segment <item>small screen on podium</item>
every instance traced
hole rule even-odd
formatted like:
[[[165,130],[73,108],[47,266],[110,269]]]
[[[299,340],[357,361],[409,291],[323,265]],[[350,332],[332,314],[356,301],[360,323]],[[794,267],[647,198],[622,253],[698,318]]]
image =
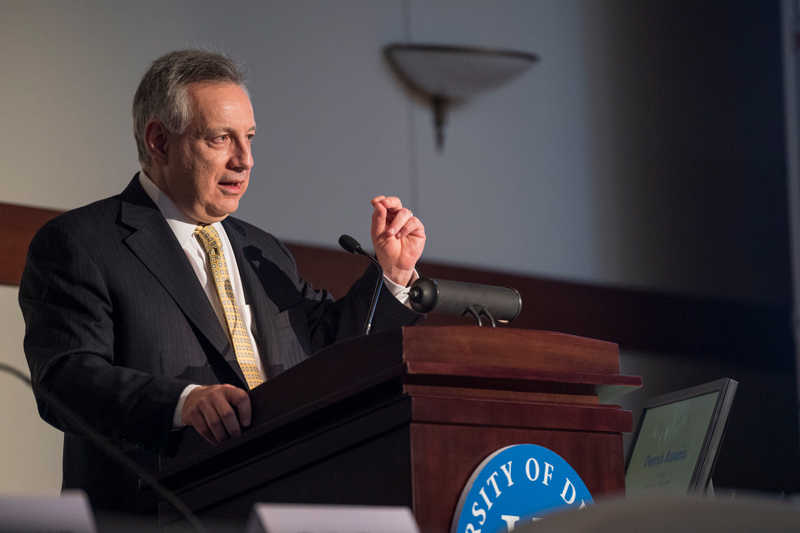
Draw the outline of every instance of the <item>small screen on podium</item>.
[[[681,495],[701,494],[705,491],[722,437],[736,384],[734,380],[726,379],[652,399],[645,404],[637,432],[631,447],[626,468],[626,493],[627,497],[653,495]]]

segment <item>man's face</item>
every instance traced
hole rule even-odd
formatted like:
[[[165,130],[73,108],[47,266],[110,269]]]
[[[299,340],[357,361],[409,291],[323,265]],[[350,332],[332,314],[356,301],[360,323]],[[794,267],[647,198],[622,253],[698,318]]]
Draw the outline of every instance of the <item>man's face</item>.
[[[188,85],[188,97],[192,112],[192,121],[182,134],[167,133],[167,161],[163,169],[163,191],[178,207],[183,213],[199,222],[212,223],[223,219],[238,208],[239,200],[247,189],[250,170],[253,164],[251,145],[256,129],[252,107],[248,97],[242,88],[234,84],[214,84],[205,83]]]

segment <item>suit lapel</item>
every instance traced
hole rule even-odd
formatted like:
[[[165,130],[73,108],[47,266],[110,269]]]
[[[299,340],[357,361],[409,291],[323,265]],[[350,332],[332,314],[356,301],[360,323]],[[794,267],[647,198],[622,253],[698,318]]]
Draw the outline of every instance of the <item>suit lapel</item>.
[[[227,336],[218,319],[190,264],[167,222],[141,187],[137,176],[120,196],[121,204],[120,221],[134,230],[124,241],[158,280],[175,301],[186,316],[208,340],[227,360],[232,352]]]
[[[299,323],[294,323],[288,311],[302,302],[303,298],[293,281],[270,257],[268,252],[257,244],[258,239],[247,235],[247,229],[229,216],[223,223],[236,257],[238,269],[244,286],[245,297],[252,310],[255,327],[254,336],[259,349],[260,357],[269,379],[307,357],[309,347],[302,343],[301,339],[308,338],[308,333]],[[304,321],[297,315],[298,322]],[[296,328],[300,330],[299,338]]]

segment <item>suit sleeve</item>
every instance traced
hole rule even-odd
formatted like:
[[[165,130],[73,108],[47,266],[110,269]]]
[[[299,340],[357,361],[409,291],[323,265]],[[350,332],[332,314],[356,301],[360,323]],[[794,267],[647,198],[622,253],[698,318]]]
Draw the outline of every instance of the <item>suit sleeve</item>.
[[[24,346],[33,381],[58,399],[101,433],[111,438],[128,440],[161,450],[167,449],[174,409],[181,392],[189,382],[154,375],[114,365],[114,306],[102,273],[81,241],[56,221],[51,221],[39,231],[31,244],[20,287],[19,300],[26,324]],[[75,432],[52,407],[42,394],[35,392],[38,407],[42,418],[58,428],[68,432]]]
[[[351,287],[345,297],[335,301],[327,291],[314,289],[307,281],[297,274],[296,266],[289,250],[280,242],[279,244],[291,263],[296,285],[302,296],[302,303],[307,319],[312,354],[335,342],[362,335],[366,323],[374,289],[381,277],[377,268],[370,264],[364,273]],[[425,318],[399,302],[388,289],[382,286],[373,320],[372,331],[377,332],[416,324]]]

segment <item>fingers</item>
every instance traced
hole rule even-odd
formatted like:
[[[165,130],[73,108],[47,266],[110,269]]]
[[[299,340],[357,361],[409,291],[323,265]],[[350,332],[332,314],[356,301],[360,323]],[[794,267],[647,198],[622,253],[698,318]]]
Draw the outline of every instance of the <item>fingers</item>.
[[[408,236],[425,237],[424,226],[420,220],[412,215],[404,225],[397,231],[396,236],[399,240]]]
[[[241,434],[241,426],[249,426],[251,419],[251,407],[249,397],[245,391],[231,385],[216,385],[196,388],[189,393],[183,408],[182,418],[185,424],[193,426],[210,444],[218,444]],[[234,406],[239,412],[238,418]]]
[[[376,255],[383,269],[385,276],[399,285],[407,286],[413,275],[415,266],[423,250],[426,238],[423,223],[408,209],[403,207],[399,198],[379,196],[372,199],[374,209],[372,217],[372,240]]]
[[[374,239],[381,236],[403,238],[421,227],[421,223],[414,216],[411,210],[402,207],[402,203],[398,197],[392,197],[379,196],[372,199],[371,203],[374,208],[372,220],[372,234]],[[408,225],[410,221],[415,221]]]
[[[388,235],[401,239],[409,235],[422,228],[422,223],[413,214],[411,210],[403,208],[397,214],[387,230]]]

